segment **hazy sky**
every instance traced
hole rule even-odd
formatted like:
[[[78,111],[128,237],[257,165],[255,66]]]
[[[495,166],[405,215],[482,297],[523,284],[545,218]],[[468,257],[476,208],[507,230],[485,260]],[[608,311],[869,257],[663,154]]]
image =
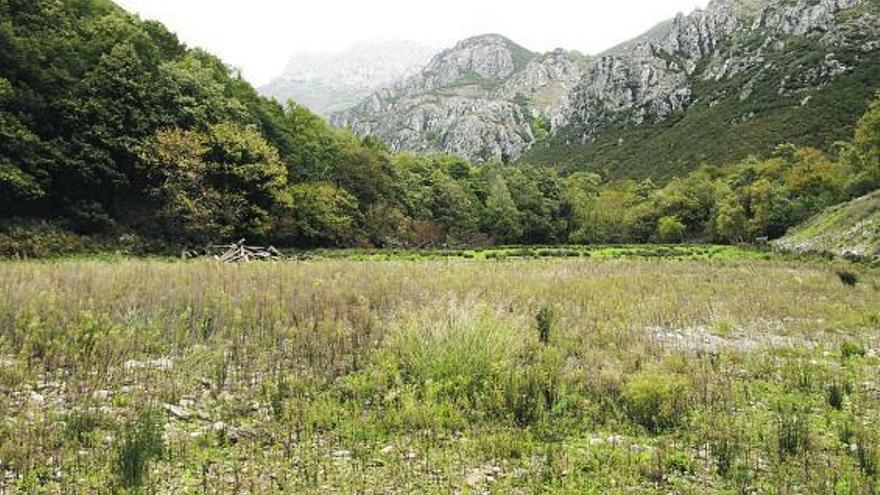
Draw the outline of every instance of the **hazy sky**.
[[[242,70],[245,77],[255,84],[263,84],[281,73],[292,54],[302,52],[338,51],[362,40],[392,39],[417,41],[440,48],[448,47],[461,39],[478,34],[493,33],[503,34],[533,51],[547,51],[558,47],[596,53],[642,33],[660,21],[708,4],[708,0],[446,0],[428,2],[409,0],[117,0],[118,4],[146,18],[160,20],[190,46],[202,47]]]

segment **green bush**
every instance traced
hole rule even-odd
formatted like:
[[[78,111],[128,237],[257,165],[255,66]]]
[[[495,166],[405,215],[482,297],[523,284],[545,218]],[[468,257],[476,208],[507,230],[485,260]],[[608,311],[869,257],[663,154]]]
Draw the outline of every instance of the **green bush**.
[[[781,457],[789,457],[808,452],[811,446],[811,441],[809,417],[806,410],[796,401],[792,401],[782,406],[778,412],[777,417],[777,430],[778,452]]]
[[[149,464],[151,460],[161,457],[164,453],[165,448],[163,434],[164,415],[158,409],[148,409],[124,426],[120,436],[116,451],[116,470],[120,484],[125,488],[134,488],[142,486],[149,471]]]
[[[521,346],[514,330],[494,323],[478,320],[449,327],[426,324],[408,326],[394,330],[389,337],[387,348],[397,362],[404,382],[425,391],[429,385],[438,399],[469,405],[478,404],[481,396],[498,378],[498,371],[509,367],[509,361]]]
[[[840,344],[840,352],[843,359],[848,359],[854,357],[862,357],[866,355],[866,351],[863,345],[851,341],[847,341]]]
[[[530,367],[521,370],[517,369],[511,370],[505,382],[504,395],[504,411],[511,416],[515,425],[522,427],[535,423],[541,416],[544,410],[545,403],[541,378],[538,372]]]
[[[511,419],[516,426],[522,427],[537,423],[547,411],[554,410],[559,401],[560,375],[564,365],[563,355],[553,348],[541,347],[528,347],[510,369],[509,373],[504,377],[503,388],[503,400],[495,402],[495,409],[501,408],[499,416]]]
[[[880,469],[880,448],[878,448],[878,440],[876,435],[866,428],[861,428],[856,432],[855,437],[856,448],[855,453],[856,459],[860,467],[865,474],[872,476],[876,475]]]
[[[683,376],[671,373],[661,372],[642,371],[634,375],[628,380],[623,389],[623,396],[628,412],[632,420],[645,428],[652,433],[658,433],[682,424],[690,409],[690,398],[692,387],[691,383]]]
[[[828,405],[837,410],[842,410],[846,392],[845,387],[841,383],[835,382],[829,385],[826,394],[826,401]]]
[[[846,270],[838,270],[837,274],[839,278],[844,285],[852,287],[858,284],[858,275],[853,272]]]
[[[686,227],[677,217],[671,216],[666,216],[658,219],[657,230],[657,237],[663,242],[677,243],[683,240],[686,231]]]
[[[70,412],[65,417],[65,437],[82,445],[87,444],[90,435],[98,426],[98,419],[95,414],[87,412]]]
[[[712,443],[712,452],[715,458],[717,467],[719,474],[726,477],[730,474],[740,452],[740,446],[737,438],[732,435],[726,435],[721,437]]]
[[[550,337],[553,325],[556,318],[552,308],[548,306],[541,307],[536,316],[536,324],[538,332],[539,341],[544,345],[548,345],[550,341]]]
[[[59,255],[91,252],[93,248],[89,239],[61,228],[54,224],[46,222],[16,222],[16,223],[0,226],[0,256],[34,257],[35,258]]]

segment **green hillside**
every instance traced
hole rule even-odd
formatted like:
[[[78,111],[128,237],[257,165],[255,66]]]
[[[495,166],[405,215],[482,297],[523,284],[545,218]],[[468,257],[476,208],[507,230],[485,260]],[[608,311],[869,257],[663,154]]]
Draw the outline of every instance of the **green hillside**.
[[[233,70],[207,52],[187,48],[160,23],[142,20],[103,0],[0,0],[0,256],[32,256],[106,250],[179,253],[181,248],[241,239],[283,247],[405,247],[534,244],[709,241],[739,242],[761,237],[775,238],[825,208],[870,192],[880,186],[880,102],[857,123],[880,76],[877,60],[860,64],[821,89],[799,88],[798,96],[775,97],[771,78],[745,102],[732,94],[713,107],[700,102],[675,123],[610,133],[587,148],[574,148],[551,140],[532,154],[560,167],[542,166],[533,162],[474,164],[460,157],[392,154],[383,143],[335,129],[297,104],[285,107],[261,96]],[[724,91],[733,92],[741,81],[696,84],[700,101]],[[808,43],[801,52],[786,49],[783,68],[805,64]],[[778,143],[808,144],[827,149],[838,140],[847,141],[830,152]],[[725,122],[754,112],[755,116],[727,129]],[[735,159],[753,152],[761,155],[753,159]],[[518,48],[520,64],[530,54]],[[597,162],[579,161],[590,152]],[[695,167],[705,161],[720,167]],[[603,171],[602,176],[573,171]],[[813,98],[802,106],[802,94]]]
[[[363,213],[377,203],[393,203],[388,157],[381,147],[332,128],[299,105],[284,106],[261,96],[238,73],[216,57],[201,50],[187,48],[160,23],[137,18],[107,0],[0,0],[0,233],[71,231],[80,235],[132,240],[142,246],[156,240],[179,245],[245,236],[288,244],[336,243],[360,238],[365,227]]]
[[[792,230],[783,238],[773,244],[780,248],[795,251],[829,253],[842,256],[854,256],[876,260],[880,260],[880,189],[868,195],[856,199],[844,204],[832,207]]]

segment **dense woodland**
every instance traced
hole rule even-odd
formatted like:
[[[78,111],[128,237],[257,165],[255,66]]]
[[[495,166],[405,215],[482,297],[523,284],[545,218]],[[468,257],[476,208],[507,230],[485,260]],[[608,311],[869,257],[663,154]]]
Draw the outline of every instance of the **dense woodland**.
[[[105,0],[0,0],[0,244],[5,252],[39,252],[39,242],[61,235],[157,250],[242,237],[292,247],[340,246],[413,247],[452,245],[711,241],[736,242],[777,236],[826,207],[872,191],[880,184],[880,99],[859,122],[853,140],[823,151],[781,144],[773,154],[718,167],[690,163],[691,172],[662,185],[648,180],[609,180],[593,173],[561,173],[559,169],[522,163],[474,165],[459,157],[392,154],[382,143],[337,130],[296,103],[282,104],[262,97],[234,71],[206,52],[188,49],[159,23],[139,20]]]

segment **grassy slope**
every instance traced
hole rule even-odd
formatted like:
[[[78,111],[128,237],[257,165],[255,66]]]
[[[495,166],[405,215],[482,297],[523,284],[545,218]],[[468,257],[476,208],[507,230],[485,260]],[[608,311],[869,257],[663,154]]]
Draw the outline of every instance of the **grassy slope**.
[[[773,243],[778,247],[789,250],[828,253],[839,255],[852,254],[868,258],[880,259],[880,190],[844,204],[832,207],[791,231],[783,238]]]

